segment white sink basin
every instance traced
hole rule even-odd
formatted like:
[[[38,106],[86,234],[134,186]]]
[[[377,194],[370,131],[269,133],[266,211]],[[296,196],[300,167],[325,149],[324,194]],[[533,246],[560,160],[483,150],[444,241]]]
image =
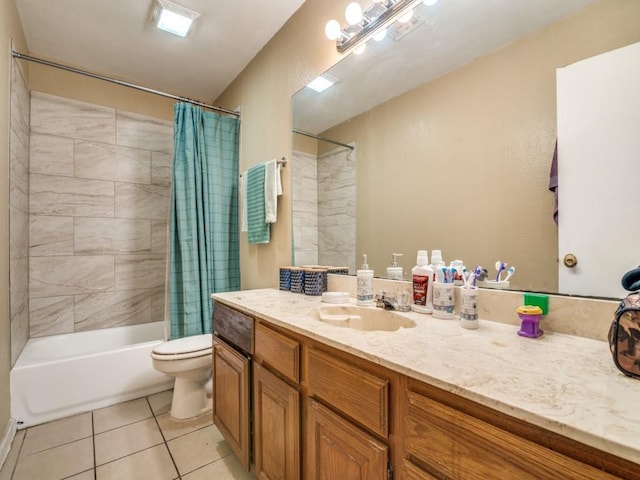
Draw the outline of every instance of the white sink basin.
[[[333,306],[323,306],[315,309],[313,313],[316,319],[334,326],[363,331],[395,331],[401,328],[412,328],[417,325],[414,321],[397,312],[373,307],[361,307],[350,305],[337,305]]]

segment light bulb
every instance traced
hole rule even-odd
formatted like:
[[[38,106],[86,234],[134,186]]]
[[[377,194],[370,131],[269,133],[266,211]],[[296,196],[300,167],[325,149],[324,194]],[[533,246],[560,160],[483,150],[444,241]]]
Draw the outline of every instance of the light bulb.
[[[362,54],[365,50],[367,45],[368,44],[364,43],[352,52],[357,55],[358,55]]]
[[[432,6],[436,4],[439,1],[437,0],[424,0],[424,2],[423,3],[428,6]]]
[[[402,23],[406,23],[410,21],[412,17],[413,13],[413,10],[409,10],[409,11],[398,18],[398,22]]]
[[[345,11],[345,18],[347,22],[351,25],[356,25],[362,22],[363,16],[363,11],[361,6],[357,2],[353,2],[348,4]]]
[[[387,30],[388,29],[384,28],[382,29],[372,37],[375,41],[381,41],[385,39],[387,34]]]
[[[336,40],[341,37],[341,27],[338,21],[334,19],[328,21],[325,27],[325,34],[329,40]]]

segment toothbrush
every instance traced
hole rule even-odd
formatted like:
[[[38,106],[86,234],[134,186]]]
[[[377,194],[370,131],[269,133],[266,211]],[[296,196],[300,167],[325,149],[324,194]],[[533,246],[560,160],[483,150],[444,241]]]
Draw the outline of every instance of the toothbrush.
[[[515,273],[516,268],[513,266],[512,266],[507,270],[507,274],[504,280],[504,281],[508,281],[511,276]]]
[[[497,261],[495,265],[495,267],[497,271],[496,282],[500,282],[500,276],[502,272],[506,269],[507,265],[507,264],[500,261]]]

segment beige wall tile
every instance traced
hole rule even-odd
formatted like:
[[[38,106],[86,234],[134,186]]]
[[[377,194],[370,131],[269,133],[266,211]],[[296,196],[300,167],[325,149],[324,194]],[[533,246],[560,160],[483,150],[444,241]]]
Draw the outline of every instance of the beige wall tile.
[[[28,137],[21,137],[12,129],[10,133],[10,153],[9,176],[9,203],[24,212],[29,212],[29,199],[28,150]]]
[[[51,135],[32,133],[30,139],[30,173],[65,176],[73,176],[74,142],[72,138]]]
[[[117,114],[117,144],[121,146],[126,146],[155,151],[171,152],[173,149],[173,123],[168,121],[160,120],[137,114],[119,111]]]
[[[114,217],[114,186],[113,182],[45,175],[33,174],[30,177],[30,214],[40,215],[85,216],[108,217]]]
[[[74,222],[73,234],[75,254],[112,254],[151,253],[151,220],[138,219],[106,218],[93,218],[75,217]]]
[[[165,279],[165,255],[119,255],[115,257],[115,286],[116,290],[126,290],[142,288],[151,288],[163,286]]]
[[[74,296],[59,296],[57,297],[50,297],[32,298],[29,302],[29,313],[30,337],[35,337],[74,332]]]
[[[73,217],[53,216],[31,215],[29,220],[29,256],[38,256],[73,255],[74,251],[73,236]]]
[[[152,157],[151,172],[151,183],[155,185],[170,186],[172,181],[172,174],[173,154],[171,153],[155,151],[151,153]]]
[[[161,220],[151,220],[151,249],[152,253],[166,253],[167,249],[167,221],[163,219]]]
[[[10,313],[11,335],[11,364],[14,365],[19,355],[27,341],[29,336],[28,291],[28,258],[24,257],[10,260]]]
[[[127,182],[134,183],[149,184],[151,180],[151,151],[100,143],[75,140],[74,167],[74,177]]]
[[[167,219],[169,210],[170,192],[169,188],[162,186],[131,184],[119,182],[115,184],[115,216],[121,218]]]
[[[105,143],[115,144],[115,109],[50,95],[38,92],[31,92],[31,131],[37,133],[43,133]]]
[[[54,257],[34,257],[30,259],[29,270],[29,291],[31,298],[47,296],[56,296],[91,293],[110,291],[114,288],[114,258],[110,256],[56,256]]]
[[[29,228],[29,221],[28,214],[10,205],[9,210],[9,228],[10,246],[9,250],[10,254],[10,258],[19,258],[28,256]]]
[[[155,288],[151,290],[151,322],[164,320],[165,310],[165,286],[164,283],[161,287]]]
[[[151,321],[151,290],[146,289],[142,290],[131,290],[79,295],[75,295],[75,331],[82,331],[119,326],[147,323]]]

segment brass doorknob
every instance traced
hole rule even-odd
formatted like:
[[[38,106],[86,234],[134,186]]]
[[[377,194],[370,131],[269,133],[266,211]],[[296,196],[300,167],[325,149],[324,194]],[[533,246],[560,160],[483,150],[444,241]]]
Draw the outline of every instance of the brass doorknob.
[[[576,256],[572,254],[566,254],[564,257],[564,265],[569,268],[572,268],[576,266],[578,262],[578,260]]]

